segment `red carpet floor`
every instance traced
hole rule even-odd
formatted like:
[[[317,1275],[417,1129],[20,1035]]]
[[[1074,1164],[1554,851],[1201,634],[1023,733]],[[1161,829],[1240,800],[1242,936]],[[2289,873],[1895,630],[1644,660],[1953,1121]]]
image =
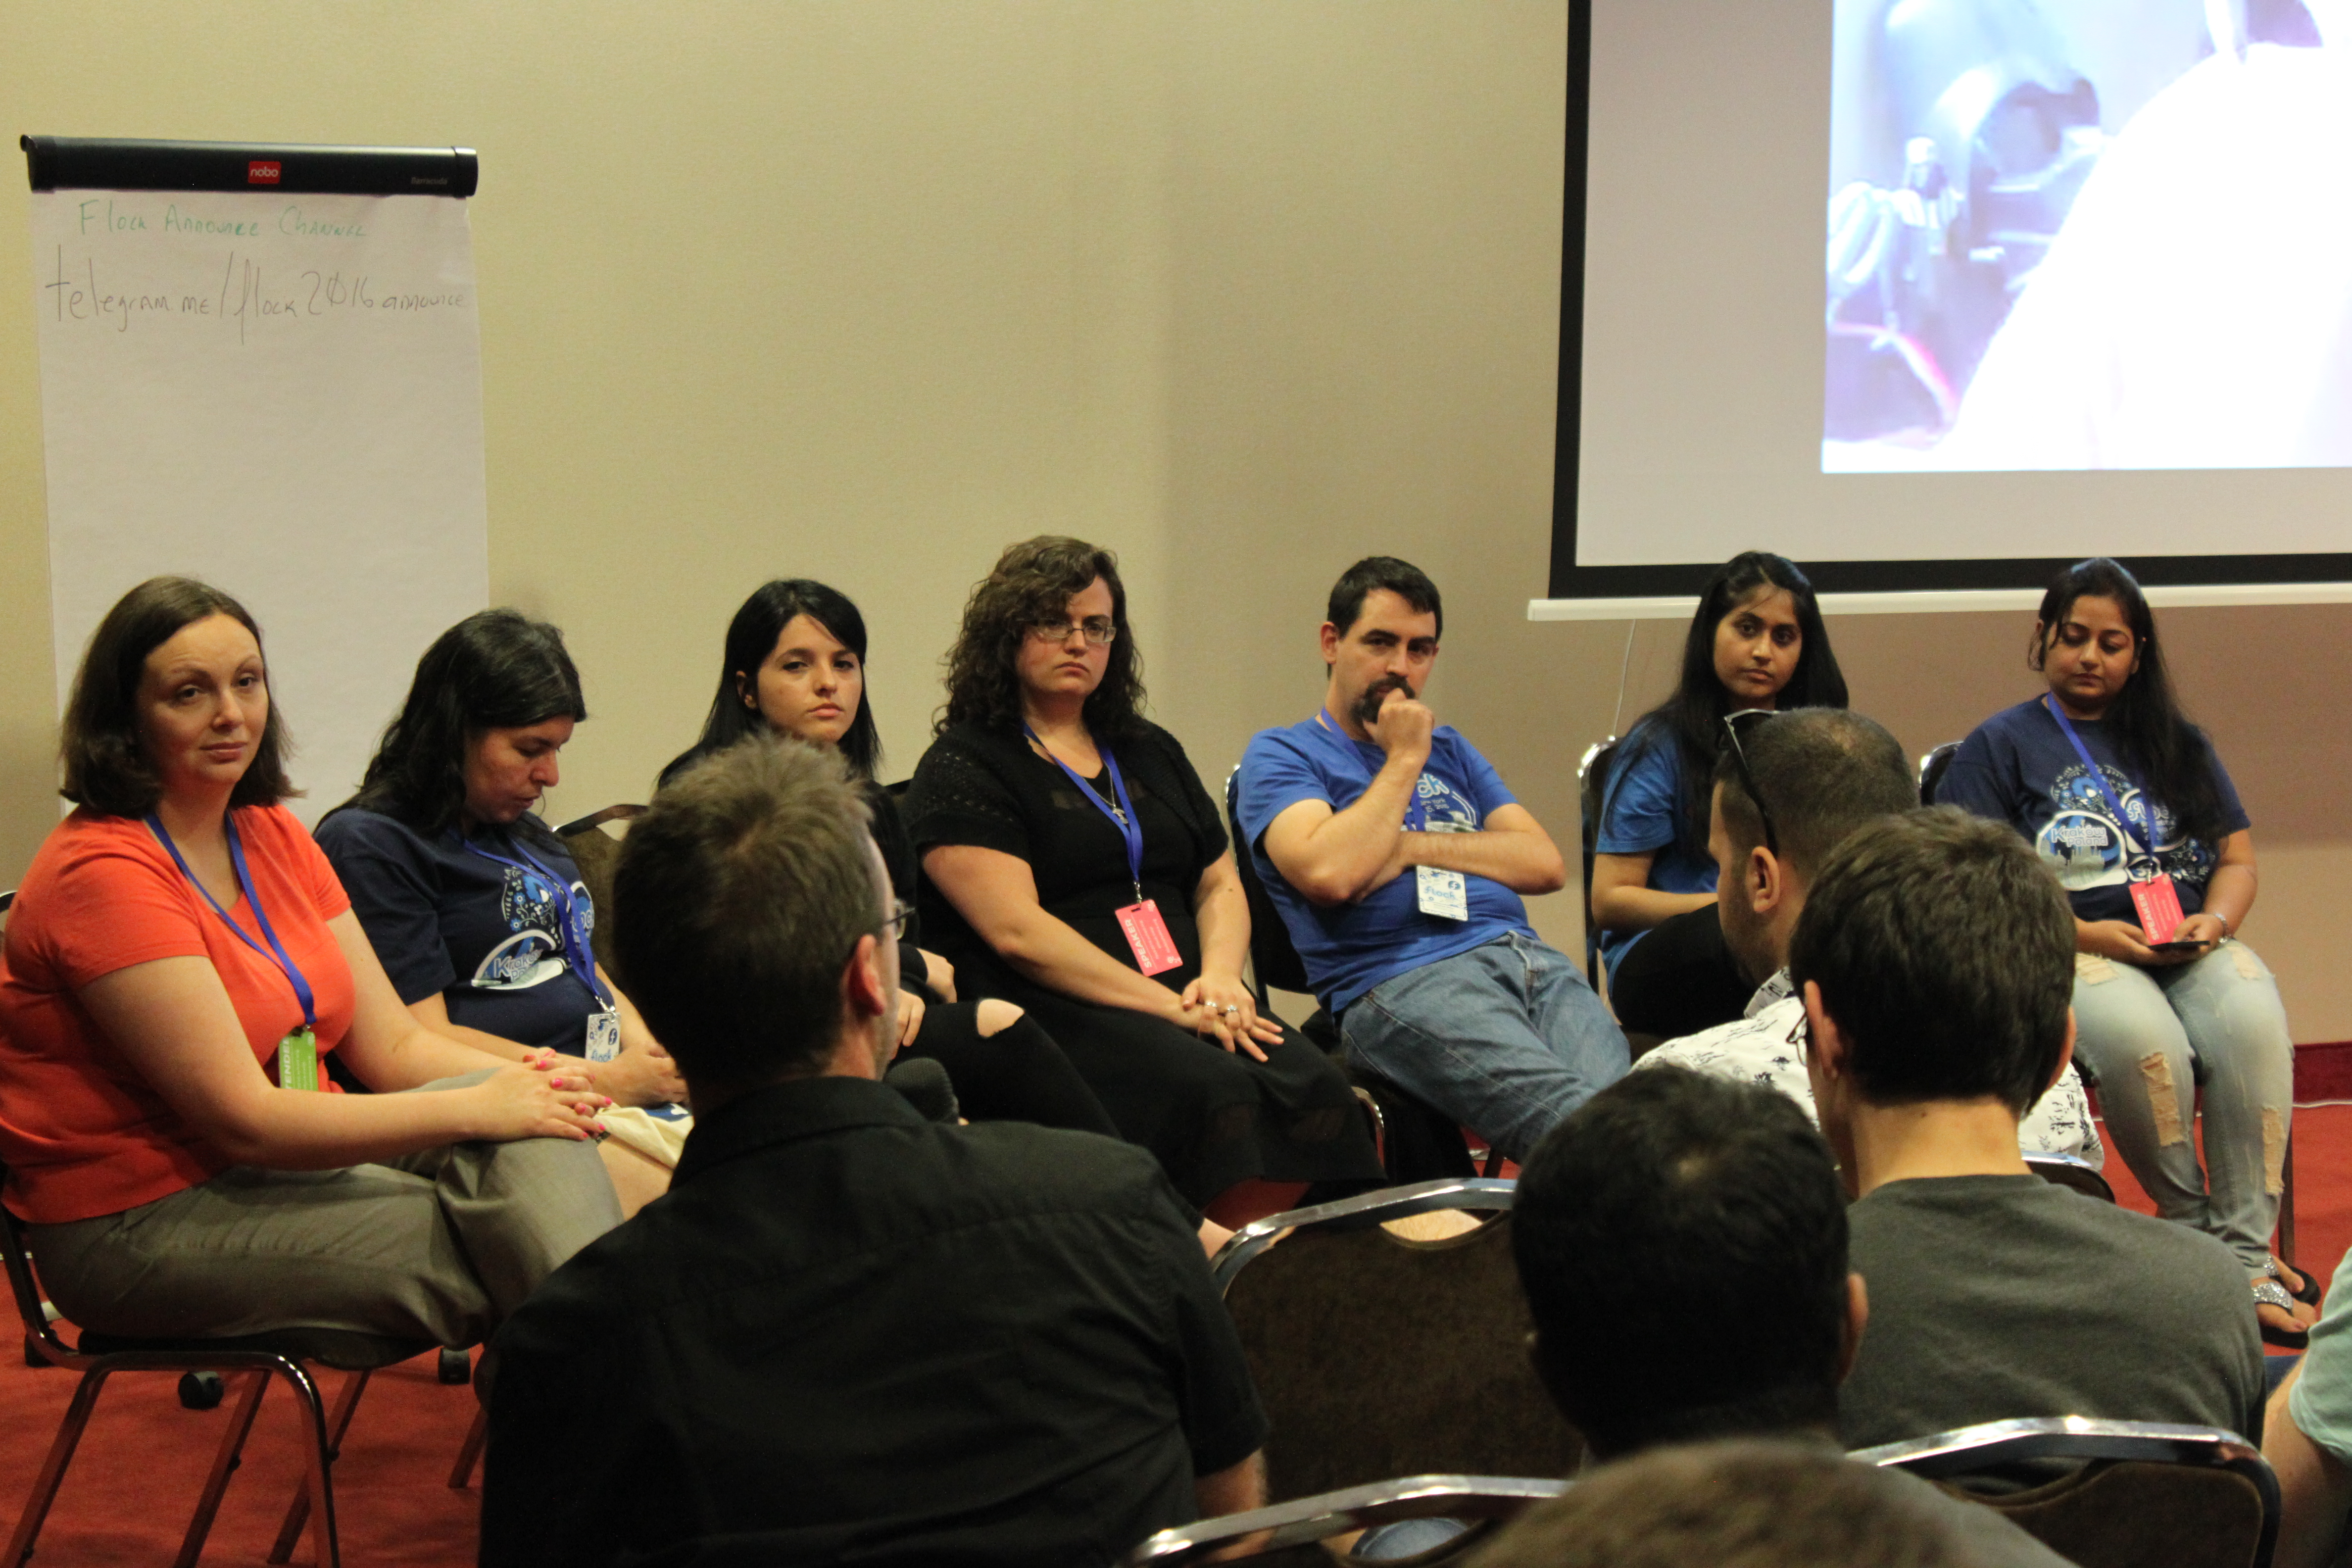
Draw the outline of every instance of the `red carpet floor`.
[[[235,1397],[210,1412],[188,1412],[178,1405],[174,1373],[119,1373],[110,1379],[36,1549],[36,1568],[151,1568],[173,1561]],[[389,1564],[459,1568],[474,1562],[480,1481],[459,1492],[445,1484],[476,1408],[471,1388],[439,1385],[430,1356],[375,1374],[359,1406],[334,1473],[342,1557],[350,1566]],[[205,1564],[261,1564],[303,1474],[296,1400],[281,1384],[268,1394],[205,1551]],[[26,1368],[12,1342],[0,1372],[0,1515],[11,1529],[79,1379],[70,1372]],[[291,1560],[299,1565],[314,1563],[307,1530]],[[325,1390],[331,1401],[342,1374],[329,1373]]]
[[[172,1560],[228,1411],[190,1412],[178,1406],[173,1375],[125,1373],[110,1380],[38,1544],[37,1568],[145,1568]],[[474,1412],[471,1390],[437,1384],[430,1357],[377,1374],[362,1400],[336,1469],[336,1493],[346,1563],[459,1568],[473,1562],[479,1489],[450,1490],[444,1482]],[[302,1472],[294,1400],[281,1386],[268,1394],[204,1556],[207,1564],[260,1564]],[[2295,1122],[2297,1258],[2326,1277],[2352,1246],[2352,1106],[2299,1110]],[[11,1526],[76,1385],[73,1373],[26,1368],[12,1348],[0,1362],[0,1518]],[[2145,1211],[2150,1206],[2118,1158],[2106,1170],[2121,1201]],[[295,1563],[312,1562],[307,1533],[295,1551]]]

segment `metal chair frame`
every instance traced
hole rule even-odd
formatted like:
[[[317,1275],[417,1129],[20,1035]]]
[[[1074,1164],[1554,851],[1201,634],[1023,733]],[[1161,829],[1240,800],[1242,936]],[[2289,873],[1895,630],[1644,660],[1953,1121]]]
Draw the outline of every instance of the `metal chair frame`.
[[[1394,1187],[1266,1216],[1237,1229],[1212,1259],[1211,1268],[1221,1295],[1227,1291],[1240,1270],[1284,1234],[1294,1229],[1368,1226],[1441,1210],[1509,1211],[1514,1200],[1516,1182],[1504,1179],[1471,1177],[1432,1181]]]
[[[303,1354],[302,1331],[214,1341],[135,1341],[85,1334],[89,1351],[68,1345],[49,1321],[17,1216],[0,1209],[0,1252],[24,1329],[26,1351],[49,1364],[81,1373],[81,1381],[38,1473],[0,1565],[21,1568],[30,1555],[107,1379],[115,1373],[153,1371],[244,1373],[237,1397],[173,1567],[194,1568],[270,1379],[281,1379],[293,1390],[304,1406],[306,1472],[267,1561],[284,1563],[308,1523],[319,1568],[339,1568],[340,1557],[330,1469],[373,1370],[436,1348],[422,1341],[411,1345],[376,1336],[341,1333],[354,1348],[369,1344],[385,1358],[351,1368],[330,1414]]]
[[[1935,795],[1958,748],[1958,742],[1944,742],[1934,747],[1921,756],[1917,763],[1916,781],[1922,805],[1935,805]]]
[[[1948,1479],[2013,1463],[2038,1459],[2135,1461],[2229,1470],[2248,1479],[2262,1499],[2263,1520],[2251,1568],[2269,1568],[2279,1531],[2281,1501],[2277,1478],[2257,1447],[2237,1433],[2216,1427],[2066,1416],[1993,1422],[1852,1452],[1849,1457],[1858,1462],[1904,1469],[1929,1479]]]
[[[1605,994],[1598,942],[1591,912],[1591,884],[1601,805],[1620,737],[1612,735],[1586,748],[1578,763],[1580,865],[1582,876],[1587,977],[1597,994]]]
[[[1325,1541],[1335,1535],[1415,1519],[1436,1518],[1497,1521],[1509,1520],[1534,1503],[1560,1496],[1571,1483],[1559,1479],[1431,1474],[1360,1486],[1160,1531],[1136,1547],[1125,1561],[1134,1568],[1170,1568],[1202,1562],[1251,1536],[1266,1533],[1246,1556]]]

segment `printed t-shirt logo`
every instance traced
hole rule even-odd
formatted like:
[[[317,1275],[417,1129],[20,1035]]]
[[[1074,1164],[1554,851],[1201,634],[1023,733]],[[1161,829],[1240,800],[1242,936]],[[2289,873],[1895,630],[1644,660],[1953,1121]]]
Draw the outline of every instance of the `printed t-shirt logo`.
[[[500,889],[499,913],[510,934],[491,949],[478,965],[470,983],[478,989],[526,990],[546,983],[566,973],[561,921],[553,892],[546,879],[535,872],[508,866]],[[586,926],[593,921],[586,889],[575,881],[571,889]]]
[[[2148,879],[2161,870],[2179,883],[2200,889],[2210,878],[2216,858],[2205,844],[2185,837],[2171,812],[2159,802],[2150,802],[2122,771],[2103,765],[2101,771],[2128,819],[2130,847],[2096,781],[2077,763],[2061,771],[2051,788],[2053,813],[2034,838],[2037,852],[2069,892]],[[2152,841],[2156,850],[2152,859],[2146,849]]]
[[[1416,782],[1416,795],[1425,816],[1424,830],[1434,832],[1474,832],[1479,829],[1480,817],[1475,805],[1441,777],[1424,770]]]

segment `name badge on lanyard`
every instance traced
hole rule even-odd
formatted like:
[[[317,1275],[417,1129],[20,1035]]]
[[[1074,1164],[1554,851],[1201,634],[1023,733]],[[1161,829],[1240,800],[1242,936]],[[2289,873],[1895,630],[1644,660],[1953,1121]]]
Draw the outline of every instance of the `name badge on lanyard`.
[[[278,939],[253,883],[232,816],[225,818],[224,826],[235,879],[266,939],[266,948],[243,931],[194,875],[157,814],[151,813],[143,819],[183,874],[240,941],[269,961],[287,977],[305,1017],[302,1026],[282,1037],[275,1054],[280,1089],[317,1091],[320,1079],[314,992]]]
[[[478,857],[545,881],[561,926],[565,964],[586,985],[596,1005],[585,1018],[583,1056],[592,1063],[612,1062],[620,1052],[619,1027],[615,1000],[595,971],[589,919],[568,882],[539,861],[519,841],[509,840],[521,860],[511,859],[467,840],[464,847]]]
[[[2116,817],[2129,892],[2145,942],[2151,945],[2169,941],[2185,918],[2172,878],[2160,868],[2145,879],[2132,876],[2132,854],[2137,848],[2124,806],[2071,723],[2052,698],[2045,697],[2042,703],[2071,743]],[[2161,867],[2155,854],[2155,803],[2144,789],[2148,842],[2146,854],[2150,864]]]
[[[1049,750],[1031,727],[1024,724],[1024,733],[1076,785],[1080,795],[1111,819],[1121,834],[1137,902],[1114,911],[1139,972],[1149,977],[1180,966],[1182,960],[1154,900],[1145,898],[1140,885],[1143,837],[1117,761],[1108,748],[1102,749],[1117,804],[1107,803],[1076,771]]]

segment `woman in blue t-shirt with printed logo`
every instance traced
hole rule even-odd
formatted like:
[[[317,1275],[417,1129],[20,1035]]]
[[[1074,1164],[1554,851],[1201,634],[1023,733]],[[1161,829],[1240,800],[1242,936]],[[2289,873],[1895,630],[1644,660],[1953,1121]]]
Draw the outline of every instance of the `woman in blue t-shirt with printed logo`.
[[[1628,1034],[1671,1038],[1738,1018],[1763,977],[1744,975],[1724,944],[1714,897],[1718,870],[1708,847],[1713,769],[1725,743],[1725,717],[1738,710],[1847,706],[1847,691],[1808,578],[1793,563],[1769,552],[1747,551],[1710,574],[1688,629],[1676,690],[1639,720],[1622,742],[1605,781],[1589,893],[1591,916],[1612,1005]]]
[[[2319,1285],[2270,1253],[2292,1110],[2293,1048],[2275,980],[2252,950],[2235,939],[2257,890],[2249,819],[2210,741],[2182,715],[2173,697],[2150,611],[2137,584],[2121,565],[2101,557],[2070,567],[2044,593],[2028,659],[2049,690],[1989,719],[1959,746],[1937,800],[2010,823],[2029,838],[2067,893],[2076,920],[2075,1058],[2097,1079],[2104,1116],[2128,1166],[2166,1217],[2210,1233],[2232,1248],[2252,1273],[2265,1340],[2301,1346]],[[2204,1163],[2194,1137],[2200,1068],[2203,1073]]]

